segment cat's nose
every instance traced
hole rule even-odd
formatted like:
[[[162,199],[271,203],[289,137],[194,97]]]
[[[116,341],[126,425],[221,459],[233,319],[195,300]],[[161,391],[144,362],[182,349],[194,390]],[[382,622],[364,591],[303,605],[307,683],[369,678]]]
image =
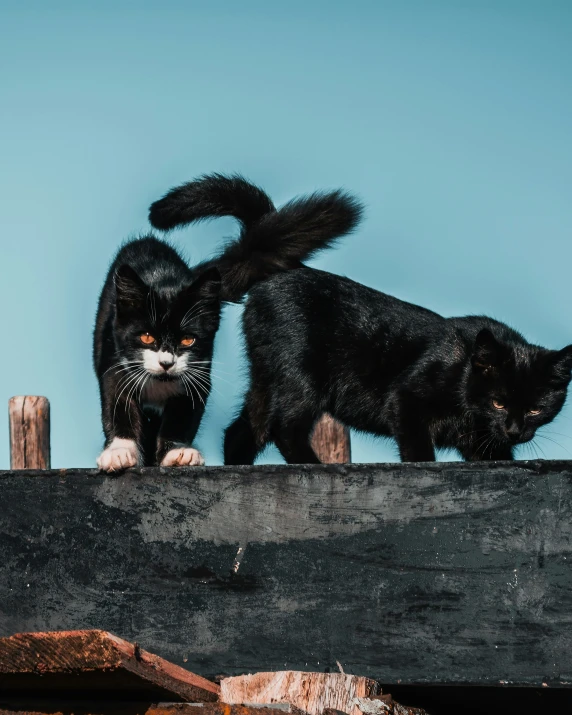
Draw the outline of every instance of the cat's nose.
[[[517,422],[513,422],[505,427],[506,434],[511,440],[515,440],[519,438],[521,433],[521,429]]]
[[[168,361],[164,360],[159,362],[160,366],[166,371],[167,371],[174,365],[174,361]]]

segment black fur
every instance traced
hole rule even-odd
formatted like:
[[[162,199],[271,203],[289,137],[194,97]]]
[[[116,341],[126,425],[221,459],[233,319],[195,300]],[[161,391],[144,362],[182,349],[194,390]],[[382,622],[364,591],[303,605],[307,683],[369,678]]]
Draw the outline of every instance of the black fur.
[[[169,228],[189,222],[225,215],[235,216],[241,222],[241,233],[217,258],[190,268],[172,247],[152,236],[129,242],[119,251],[111,266],[100,298],[94,334],[94,363],[99,382],[106,447],[110,446],[115,438],[132,441],[136,446],[136,457],[120,457],[121,466],[158,464],[172,450],[191,447],[202,417],[211,386],[211,366],[214,338],[219,325],[222,301],[239,301],[253,283],[274,273],[300,267],[303,260],[352,229],[359,220],[360,208],[352,199],[339,192],[315,195],[294,201],[277,211],[265,193],[238,176],[213,175],[204,177],[172,191],[151,207],[150,218],[155,227]],[[144,357],[157,363],[152,367],[163,372],[152,374],[143,364]],[[140,339],[148,334],[156,341],[151,345],[144,345]],[[169,355],[169,362],[158,363],[158,353]],[[195,338],[192,346],[181,345],[181,339]],[[185,362],[184,370],[174,373]]]
[[[316,420],[325,410],[350,428],[396,439],[402,461],[434,461],[436,448],[455,448],[465,460],[513,459],[513,446],[530,441],[539,427],[552,421],[564,404],[572,366],[572,345],[557,352],[527,343],[521,335],[504,324],[486,317],[446,318],[344,278],[321,271],[306,268],[272,277],[251,289],[245,308],[243,323],[250,366],[250,386],[242,412],[225,434],[225,464],[251,464],[264,446],[273,440],[288,463],[318,463],[309,441]]]
[[[228,215],[236,217],[241,222],[241,232],[238,240],[232,242],[212,264],[218,267],[222,277],[221,300],[238,303],[254,283],[264,280],[274,273],[300,268],[303,262],[325,248],[332,246],[338,238],[354,230],[361,218],[362,208],[354,198],[342,191],[318,192],[306,197],[294,199],[277,210],[263,191],[236,175],[228,177],[215,174],[173,189],[164,198],[152,204],[149,217],[151,224],[157,228],[169,229],[192,222]]]
[[[173,248],[152,236],[127,243],[119,252],[110,269],[100,299],[94,335],[94,365],[99,380],[103,426],[107,447],[117,438],[133,440],[138,448],[137,464],[147,465],[158,464],[170,450],[185,446],[191,446],[199,425],[210,388],[210,370],[214,339],[220,320],[220,276],[214,267],[210,271],[191,270]],[[144,368],[143,350],[168,352],[180,359],[184,356],[192,364],[184,376],[154,375]],[[146,346],[141,343],[140,336],[148,333],[156,339],[155,345]],[[179,342],[188,334],[197,340],[189,349]],[[190,309],[189,320],[183,320]]]

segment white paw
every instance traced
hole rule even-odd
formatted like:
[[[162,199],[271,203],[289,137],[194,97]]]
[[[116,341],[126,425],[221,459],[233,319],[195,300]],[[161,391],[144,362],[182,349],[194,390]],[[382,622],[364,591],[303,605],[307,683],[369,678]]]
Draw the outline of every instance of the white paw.
[[[136,466],[139,462],[139,452],[135,442],[127,439],[115,438],[112,442],[101,454],[97,460],[97,465],[100,470],[107,472],[114,472],[119,471]]]
[[[171,450],[166,454],[161,463],[161,466],[203,466],[205,462],[201,453],[197,450],[193,448],[178,448]]]

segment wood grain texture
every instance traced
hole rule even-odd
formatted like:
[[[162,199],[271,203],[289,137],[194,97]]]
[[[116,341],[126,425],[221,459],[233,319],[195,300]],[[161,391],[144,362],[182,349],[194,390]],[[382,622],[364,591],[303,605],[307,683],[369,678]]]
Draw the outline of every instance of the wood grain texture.
[[[326,413],[318,420],[314,430],[311,441],[312,448],[322,463],[330,464],[351,463],[351,451],[350,432],[345,426],[337,421],[330,415]]]
[[[220,690],[219,686],[112,634],[98,630],[56,631],[55,632],[23,633],[0,639],[0,690],[4,693],[12,691],[53,691],[62,694],[75,689],[104,691],[133,692],[160,695],[173,699],[179,698],[196,702],[217,702]]]
[[[36,396],[16,396],[9,399],[10,449],[10,457],[11,469],[50,469],[50,406],[47,398]]]
[[[505,463],[459,463],[230,467],[134,470],[119,478],[102,475],[93,470],[0,473],[0,636],[22,631],[86,628],[106,629],[199,674],[210,676],[284,669],[338,672],[337,660],[347,672],[366,676],[388,685],[455,683],[569,686],[572,682],[572,462],[521,462]]]
[[[326,708],[338,709],[349,715],[362,715],[356,703],[356,698],[368,698],[381,692],[379,684],[373,680],[363,677],[338,673],[325,673],[289,671],[261,672],[253,674],[228,678],[221,680],[221,701],[232,704],[255,703],[289,703],[312,715],[321,715]]]

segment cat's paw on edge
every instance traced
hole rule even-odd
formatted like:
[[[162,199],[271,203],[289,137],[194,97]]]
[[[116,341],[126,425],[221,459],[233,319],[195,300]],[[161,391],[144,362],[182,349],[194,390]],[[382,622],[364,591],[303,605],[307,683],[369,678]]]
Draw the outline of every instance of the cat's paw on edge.
[[[166,454],[161,462],[161,466],[203,466],[205,463],[203,456],[199,451],[193,448],[178,448],[171,450]]]
[[[139,465],[139,453],[136,444],[131,440],[119,439],[115,438],[112,442],[101,454],[97,460],[97,465],[100,470],[111,473],[124,470]]]

